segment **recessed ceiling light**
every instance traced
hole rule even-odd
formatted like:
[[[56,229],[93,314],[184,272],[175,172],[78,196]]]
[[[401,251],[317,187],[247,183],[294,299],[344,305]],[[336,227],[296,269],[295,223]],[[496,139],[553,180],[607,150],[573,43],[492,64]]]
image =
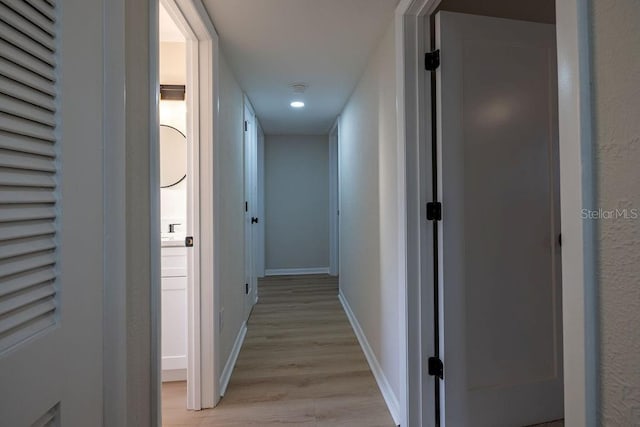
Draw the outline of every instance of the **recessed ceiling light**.
[[[305,103],[301,101],[294,101],[290,103],[291,107],[296,108],[303,108],[305,105]]]
[[[294,93],[304,93],[308,87],[308,84],[299,82],[298,83],[294,83],[290,84],[290,87],[293,89]]]

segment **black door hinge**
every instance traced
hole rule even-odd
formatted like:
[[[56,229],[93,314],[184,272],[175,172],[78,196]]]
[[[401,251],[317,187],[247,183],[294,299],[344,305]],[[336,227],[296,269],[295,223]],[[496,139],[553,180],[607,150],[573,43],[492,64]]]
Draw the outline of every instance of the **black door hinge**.
[[[431,52],[429,52],[425,53],[425,69],[428,71],[435,71],[440,65],[440,50],[438,49]]]
[[[244,124],[244,131],[246,132],[248,129],[248,123],[245,119]]]
[[[426,206],[426,214],[427,220],[432,221],[440,221],[442,218],[442,204],[439,202],[428,202]]]
[[[443,374],[444,370],[443,363],[440,358],[436,357],[429,357],[428,360],[428,374],[431,376],[435,376],[441,379],[443,379]]]
[[[249,292],[249,285],[247,282],[245,285],[245,293],[248,294]]]
[[[561,248],[562,244],[562,234],[560,234],[562,233],[558,234],[558,244]]]
[[[245,212],[248,212],[248,203],[249,202],[245,201]]]

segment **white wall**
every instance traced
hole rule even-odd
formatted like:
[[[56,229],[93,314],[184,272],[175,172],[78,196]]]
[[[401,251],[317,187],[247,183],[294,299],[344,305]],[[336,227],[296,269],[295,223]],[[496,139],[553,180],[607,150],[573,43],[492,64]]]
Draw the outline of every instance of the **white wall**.
[[[492,0],[488,1],[466,0],[442,0],[437,9],[439,10],[464,13],[478,15],[490,16],[509,19],[513,19],[544,23],[555,24],[555,0],[537,0],[534,2],[506,0]]]
[[[636,0],[618,0],[614,1],[591,1],[593,102],[597,193],[597,206],[603,210],[640,208],[640,89],[640,3]],[[598,259],[600,298],[600,393],[601,401],[599,425],[609,426],[640,425],[640,219],[599,219],[598,224],[599,251]]]
[[[297,269],[326,269],[329,265],[329,181],[328,136],[279,136],[267,135],[265,141],[265,208],[266,270]]]
[[[400,396],[400,392],[404,379],[400,377],[400,365],[401,327],[398,309],[399,298],[397,262],[398,241],[396,236],[397,224],[397,159],[394,26],[391,24],[370,60],[364,73],[341,115],[340,134],[340,290],[353,312],[396,398]]]
[[[225,58],[221,53],[219,70],[220,100],[219,136],[220,140],[216,163],[220,169],[221,184],[219,201],[220,229],[220,285],[221,309],[224,310],[220,347],[221,367],[225,366],[242,325],[246,319],[244,302],[245,298],[244,234],[244,178],[243,147],[243,93],[227,63]]]
[[[186,85],[186,43],[174,42],[160,42],[159,70],[160,84],[167,84]],[[186,228],[187,188],[186,179],[174,186],[161,189],[161,230],[166,233],[170,223],[182,224],[176,228],[176,232],[184,232]],[[186,136],[186,101],[177,101],[161,100],[159,110],[160,124],[174,127]]]
[[[160,42],[159,51],[159,72],[160,84],[182,85],[186,85],[186,68],[187,64],[186,59],[186,42],[172,42],[165,41]]]

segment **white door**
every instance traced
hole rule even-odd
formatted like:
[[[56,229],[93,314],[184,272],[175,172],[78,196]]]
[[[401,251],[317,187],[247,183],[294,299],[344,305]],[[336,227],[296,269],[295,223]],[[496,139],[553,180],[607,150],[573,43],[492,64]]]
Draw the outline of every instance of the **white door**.
[[[102,426],[103,346],[103,177],[103,3],[96,0],[66,0],[63,14],[60,1],[4,1],[0,2],[0,169],[0,423],[4,426]]]
[[[513,427],[563,418],[562,330],[559,234],[557,88],[555,28],[551,25],[443,12],[436,17],[436,47],[440,50],[441,66],[437,69],[438,157],[438,196],[442,204],[442,220],[439,224],[440,345],[444,364],[444,379],[441,383],[441,409],[445,425],[453,427],[472,426]]]
[[[265,185],[264,160],[265,138],[263,130],[258,124],[257,130],[256,159],[256,164],[257,174],[256,181],[257,187],[256,191],[257,195],[258,216],[259,222],[257,225],[257,232],[258,236],[255,243],[257,256],[256,265],[256,277],[265,277],[265,197],[264,199],[265,191],[264,187]],[[256,296],[257,298],[257,289]]]
[[[255,304],[257,296],[257,287],[258,273],[260,266],[260,230],[263,220],[260,213],[261,211],[258,196],[258,123],[254,112],[253,117],[252,132],[250,136],[250,163],[249,167],[250,171],[250,210],[253,216],[251,233],[252,239],[251,246],[252,254],[250,293],[249,295],[251,307]]]
[[[256,258],[255,248],[257,225],[259,220],[258,216],[257,195],[257,132],[255,115],[248,101],[245,101],[244,114],[245,121],[244,144],[244,175],[245,197],[245,264],[246,292],[247,296],[245,304],[247,314],[249,313],[254,303],[257,293]]]
[[[329,185],[330,187],[329,192],[330,196],[329,207],[330,241],[330,275],[335,276],[339,276],[339,182],[339,123],[336,123],[329,135]]]

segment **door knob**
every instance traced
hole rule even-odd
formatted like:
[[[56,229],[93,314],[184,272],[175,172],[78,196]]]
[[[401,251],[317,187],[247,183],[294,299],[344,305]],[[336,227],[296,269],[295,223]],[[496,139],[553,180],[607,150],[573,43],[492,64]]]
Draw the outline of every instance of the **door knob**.
[[[251,219],[251,223],[254,224],[259,222],[259,219],[256,217],[252,217]]]

